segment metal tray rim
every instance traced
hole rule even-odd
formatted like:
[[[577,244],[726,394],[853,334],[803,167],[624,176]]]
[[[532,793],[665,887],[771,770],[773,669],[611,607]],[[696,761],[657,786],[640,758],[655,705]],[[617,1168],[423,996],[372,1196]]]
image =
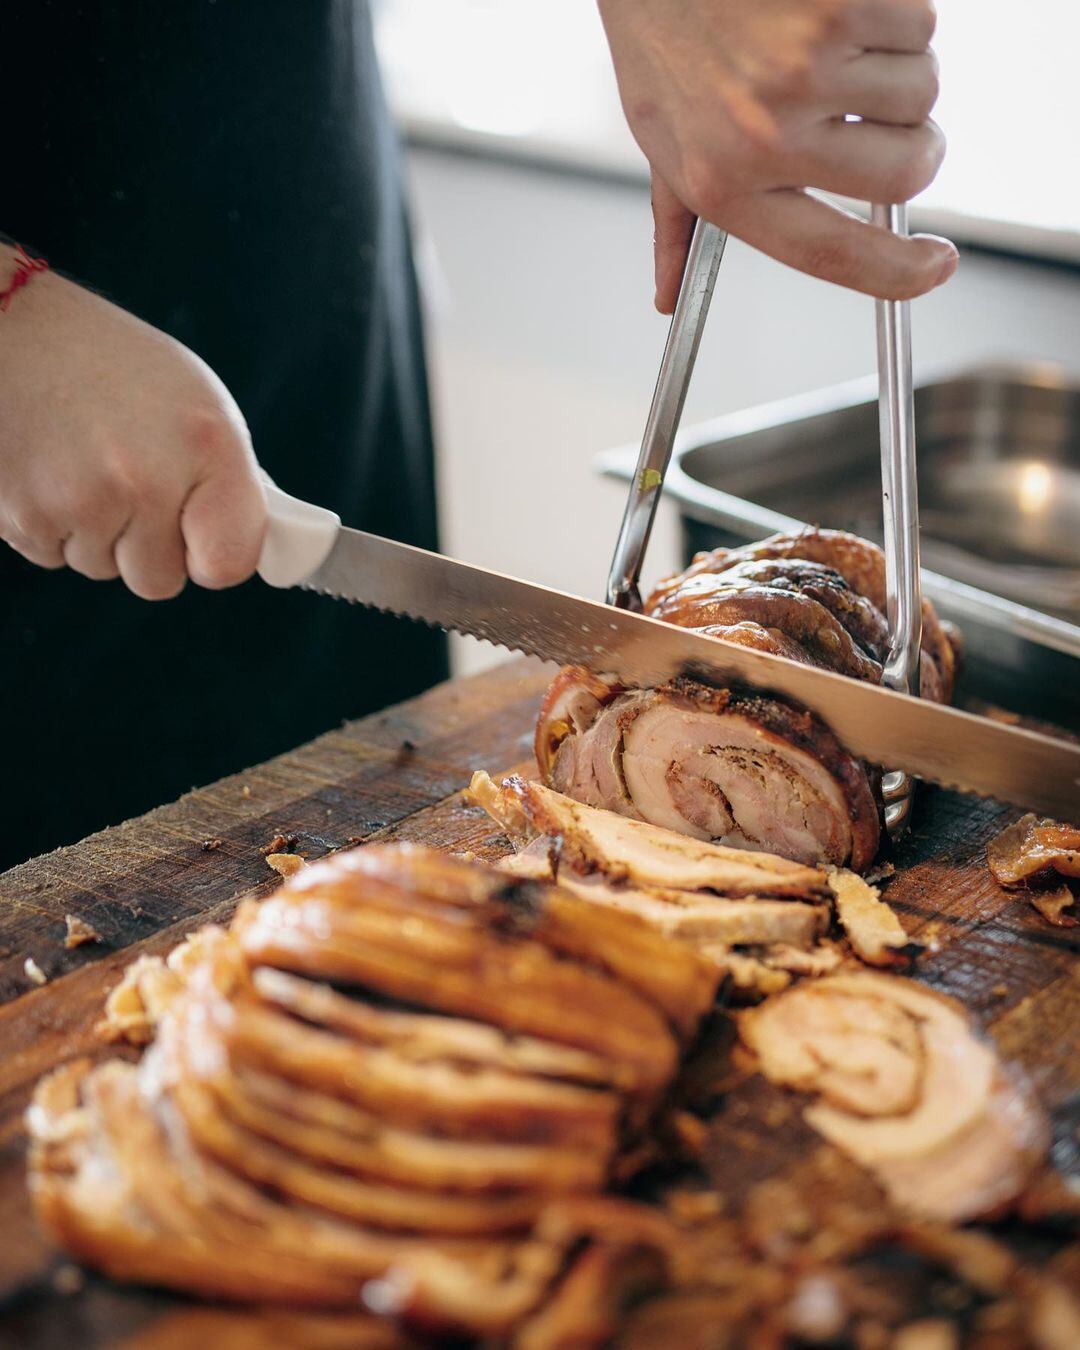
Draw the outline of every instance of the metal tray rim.
[[[816,416],[848,409],[877,399],[877,377],[873,374],[722,415],[679,431],[664,489],[665,496],[677,503],[684,514],[701,523],[719,525],[740,534],[748,528],[768,534],[806,528],[807,523],[697,481],[682,468],[682,458],[695,449]],[[984,623],[1010,634],[1080,660],[1080,626],[933,571],[923,569],[923,584],[929,598],[946,604],[958,618]],[[1074,383],[1061,368],[1052,364],[995,362],[971,366],[954,366],[918,381],[916,388],[963,380],[1002,378],[1056,388],[1069,388]],[[635,443],[599,452],[593,462],[601,475],[626,482],[632,478],[639,448]]]

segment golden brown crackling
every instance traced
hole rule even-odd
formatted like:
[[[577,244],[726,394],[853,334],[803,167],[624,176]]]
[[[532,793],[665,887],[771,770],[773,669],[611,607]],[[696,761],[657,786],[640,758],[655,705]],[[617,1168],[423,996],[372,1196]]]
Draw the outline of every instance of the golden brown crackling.
[[[720,549],[698,555],[689,568],[661,582],[646,601],[646,612],[662,602],[688,578],[703,574],[720,573],[727,567],[754,560],[784,558],[801,559],[834,568],[853,591],[864,597],[884,615],[887,607],[884,554],[876,544],[844,531],[808,528],[795,534],[780,533],[765,540],[730,549]],[[944,702],[950,701],[958,672],[960,648],[959,640],[951,626],[943,624],[930,601],[923,600],[923,650],[934,669],[935,678],[928,683],[923,695]]]

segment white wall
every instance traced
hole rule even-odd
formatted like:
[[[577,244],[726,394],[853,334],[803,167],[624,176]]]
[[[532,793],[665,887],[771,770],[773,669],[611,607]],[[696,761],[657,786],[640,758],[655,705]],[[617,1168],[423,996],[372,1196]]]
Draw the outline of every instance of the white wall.
[[[600,597],[622,507],[622,489],[597,478],[590,462],[595,451],[639,439],[668,323],[651,309],[651,221],[645,190],[420,148],[410,153],[413,202],[431,311],[430,335],[439,447],[443,547],[448,553],[565,589]],[[873,302],[791,272],[732,240],[726,252],[683,423],[869,373],[874,369]],[[1080,275],[1049,266],[965,254],[953,282],[913,306],[915,375],[969,360],[1012,358],[1058,361],[1080,376]],[[672,512],[657,523],[647,569],[649,577],[676,564],[676,530]],[[496,657],[491,649],[459,642],[454,651],[458,670],[474,669]]]

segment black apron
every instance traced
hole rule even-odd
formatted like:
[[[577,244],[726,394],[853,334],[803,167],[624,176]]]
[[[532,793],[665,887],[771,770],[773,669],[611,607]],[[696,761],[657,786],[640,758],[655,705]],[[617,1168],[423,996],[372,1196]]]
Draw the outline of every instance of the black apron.
[[[347,523],[427,547],[436,546],[432,451],[419,313],[394,135],[383,105],[365,0],[7,0],[3,80],[0,84],[0,230],[44,254],[51,264],[187,344],[221,375],[249,421],[257,456],[284,489],[336,510]],[[304,592],[275,592],[258,580],[217,594],[191,586],[169,603],[140,602],[121,586],[33,568],[0,543],[0,689],[4,718],[0,867],[82,836],[291,747],[348,718],[411,695],[445,675],[445,645],[429,631]]]

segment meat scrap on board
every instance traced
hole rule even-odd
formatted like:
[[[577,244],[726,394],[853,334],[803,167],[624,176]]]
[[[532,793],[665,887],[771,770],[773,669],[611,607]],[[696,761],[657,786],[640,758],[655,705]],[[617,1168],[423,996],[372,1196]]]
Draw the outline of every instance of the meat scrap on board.
[[[1072,927],[1078,922],[1075,911],[1077,895],[1076,883],[1080,876],[1080,828],[1028,814],[1008,826],[991,841],[987,848],[987,859],[990,870],[1001,886],[1023,892],[1037,912],[1057,927]]]

